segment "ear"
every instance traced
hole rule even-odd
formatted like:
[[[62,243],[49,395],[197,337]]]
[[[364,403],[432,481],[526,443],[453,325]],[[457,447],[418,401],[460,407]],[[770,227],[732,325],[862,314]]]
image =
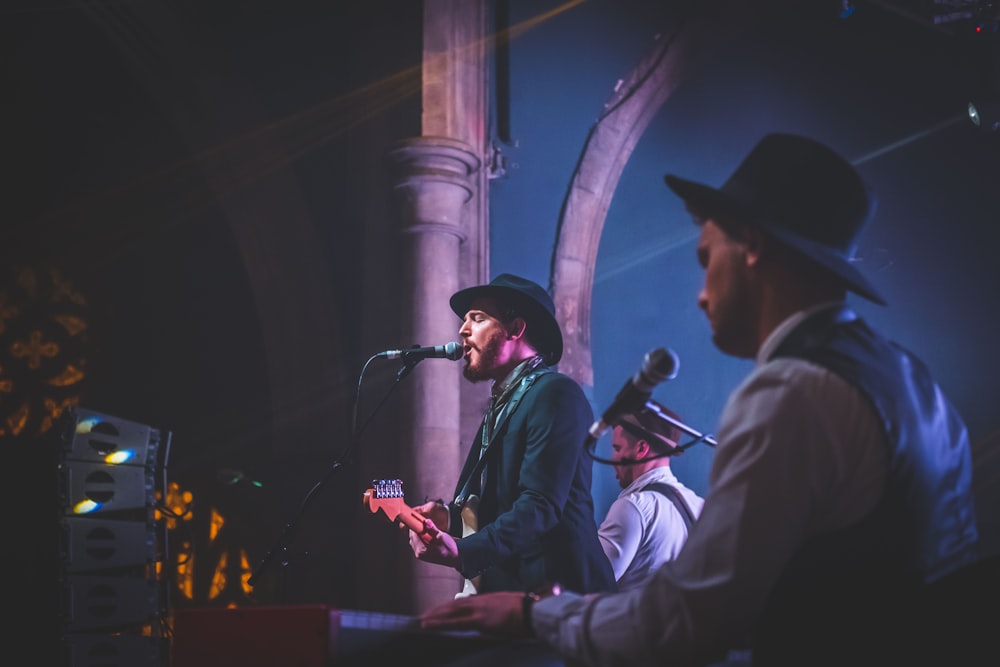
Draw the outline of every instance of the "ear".
[[[636,443],[636,449],[637,459],[642,459],[646,458],[652,454],[652,449],[649,444],[645,439],[639,439]]]
[[[511,321],[507,327],[508,338],[514,339],[523,337],[526,327],[526,320],[522,317],[518,316]]]
[[[748,267],[753,267],[758,265],[762,257],[766,254],[768,238],[758,227],[747,225],[744,233],[743,240],[746,249],[745,254],[745,262]]]

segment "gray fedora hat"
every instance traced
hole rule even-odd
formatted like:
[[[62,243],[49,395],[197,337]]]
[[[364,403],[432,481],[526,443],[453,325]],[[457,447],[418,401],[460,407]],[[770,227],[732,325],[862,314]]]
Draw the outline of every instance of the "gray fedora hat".
[[[556,319],[554,303],[547,291],[537,284],[519,276],[505,273],[497,276],[488,284],[461,289],[450,297],[450,307],[460,317],[464,317],[473,301],[480,296],[489,296],[500,299],[514,307],[528,324],[530,338],[548,358],[548,363],[553,364],[560,360],[563,350],[563,340],[560,327]]]
[[[884,305],[885,301],[872,284],[854,266],[858,238],[871,220],[875,207],[875,200],[852,165],[825,145],[806,137],[776,133],[767,135],[758,143],[721,188],[715,188],[668,174],[664,177],[668,187],[685,201],[688,208],[698,215],[715,218],[723,225],[727,219],[744,221],[755,225],[839,277],[848,289],[876,303]]]

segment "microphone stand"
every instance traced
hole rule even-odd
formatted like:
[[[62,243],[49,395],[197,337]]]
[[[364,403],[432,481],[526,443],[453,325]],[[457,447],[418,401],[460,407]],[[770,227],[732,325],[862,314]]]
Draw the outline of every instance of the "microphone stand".
[[[289,564],[288,547],[297,529],[299,520],[318,493],[351,456],[359,440],[361,434],[384,404],[403,378],[409,374],[422,357],[405,357],[393,383],[360,428],[357,427],[357,417],[360,395],[361,381],[368,366],[377,354],[367,361],[359,378],[352,414],[352,435],[350,444],[341,457],[332,464],[322,479],[315,484],[306,495],[292,519],[285,526],[283,531],[258,565],[248,580],[249,586],[254,587],[261,574],[280,556],[280,563],[282,570],[282,582],[286,580],[286,571]]]
[[[717,446],[717,442],[712,435],[702,433],[664,413],[656,403],[650,400],[645,403],[643,409],[650,412],[655,416],[671,424],[682,431],[695,438],[684,445],[679,444],[668,452],[659,454],[640,461],[626,459],[618,460],[607,459],[596,456],[594,452],[598,438],[588,432],[584,445],[585,451],[592,460],[599,463],[611,465],[634,464],[650,459],[676,456],[681,454],[693,445],[703,442],[713,447]]]
[[[659,407],[654,401],[649,401],[645,404],[644,408],[662,420],[668,422],[682,431],[694,437],[694,440],[676,448],[673,451],[679,454],[688,448],[699,442],[704,442],[713,447],[717,446],[717,442],[711,434],[703,434],[666,414]]]

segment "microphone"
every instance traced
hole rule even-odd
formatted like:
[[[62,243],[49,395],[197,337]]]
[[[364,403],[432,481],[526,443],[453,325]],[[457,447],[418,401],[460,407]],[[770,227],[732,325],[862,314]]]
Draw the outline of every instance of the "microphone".
[[[673,351],[665,348],[657,348],[647,353],[639,370],[621,389],[611,405],[591,427],[589,433],[592,438],[598,439],[612,427],[626,414],[642,409],[650,397],[655,386],[662,381],[672,379],[676,376],[679,365],[679,359]]]
[[[394,359],[402,358],[411,361],[418,361],[428,358],[446,358],[452,360],[460,360],[463,356],[463,346],[457,342],[449,342],[442,345],[431,347],[416,347],[408,349],[396,350],[389,350],[381,352],[374,356],[381,358]]]

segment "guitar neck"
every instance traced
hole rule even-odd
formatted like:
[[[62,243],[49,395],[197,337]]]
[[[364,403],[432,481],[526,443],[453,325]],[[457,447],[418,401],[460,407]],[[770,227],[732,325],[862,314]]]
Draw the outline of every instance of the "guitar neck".
[[[380,487],[374,487],[367,490],[364,495],[364,502],[374,514],[382,510],[391,521],[401,523],[411,530],[418,534],[425,535],[424,516],[412,508],[405,504],[396,487],[391,487],[391,493]]]
[[[407,506],[403,505],[399,513],[394,520],[401,522],[408,528],[419,534],[425,532],[424,516]]]

